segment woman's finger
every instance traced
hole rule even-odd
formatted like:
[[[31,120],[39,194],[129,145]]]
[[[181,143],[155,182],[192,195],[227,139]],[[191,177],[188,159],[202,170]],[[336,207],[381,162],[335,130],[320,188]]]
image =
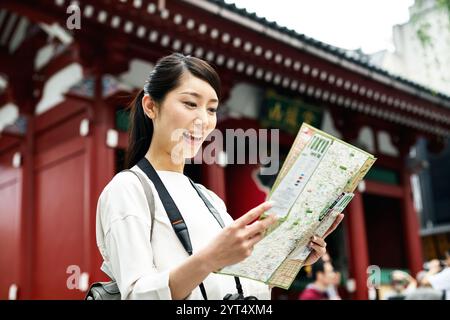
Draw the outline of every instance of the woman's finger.
[[[268,210],[272,207],[272,203],[267,201],[263,203],[252,209],[242,216],[236,220],[235,221],[236,226],[239,227],[243,227],[261,216],[264,212]]]
[[[332,225],[330,227],[326,232],[322,238],[324,239],[336,229],[339,224],[340,224],[344,217],[344,214],[339,214],[336,218]]]
[[[246,231],[247,237],[253,237],[255,234],[262,233],[271,225],[276,221],[276,216],[272,215],[269,215],[268,217],[262,220],[259,220],[247,226]]]
[[[311,240],[314,243],[322,247],[326,247],[327,244],[326,243],[324,239],[317,236],[313,236]]]
[[[248,244],[253,250],[253,246],[261,240],[262,240],[263,236],[263,234],[262,233],[258,233],[248,240]]]
[[[324,255],[326,252],[326,248],[318,245],[314,243],[311,243],[310,246],[310,248],[314,250],[316,253],[316,255],[320,256],[320,257]]]

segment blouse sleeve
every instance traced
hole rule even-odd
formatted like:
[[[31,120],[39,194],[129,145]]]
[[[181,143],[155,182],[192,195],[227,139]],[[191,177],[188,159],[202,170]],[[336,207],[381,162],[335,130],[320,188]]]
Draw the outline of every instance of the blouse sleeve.
[[[158,272],[153,263],[153,253],[150,241],[150,227],[152,223],[148,206],[143,189],[137,177],[130,173],[121,173],[115,176],[99,198],[97,224],[101,224],[102,235],[97,232],[97,240],[102,255],[118,285],[122,299],[171,299],[169,284],[169,271]]]

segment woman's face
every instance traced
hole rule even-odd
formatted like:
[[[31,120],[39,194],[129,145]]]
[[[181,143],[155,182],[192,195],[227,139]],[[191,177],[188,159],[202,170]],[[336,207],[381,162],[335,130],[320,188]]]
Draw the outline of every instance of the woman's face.
[[[216,114],[218,106],[218,98],[216,93],[212,86],[205,81],[195,77],[190,72],[185,72],[180,79],[180,85],[168,93],[160,106],[155,108],[155,114],[153,118],[154,130],[152,144],[155,143],[159,150],[170,154],[174,162],[180,161],[184,162],[184,158],[190,158],[194,157],[205,139],[216,126]]]

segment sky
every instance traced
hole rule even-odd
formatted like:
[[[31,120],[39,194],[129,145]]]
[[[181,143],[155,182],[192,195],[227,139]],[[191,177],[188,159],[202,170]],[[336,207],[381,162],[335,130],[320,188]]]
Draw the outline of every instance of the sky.
[[[249,12],[254,12],[259,16],[264,17],[271,21],[276,21],[279,25],[287,27],[305,35],[335,46],[350,50],[361,49],[366,53],[372,53],[386,49],[394,51],[392,39],[392,27],[397,24],[401,24],[407,22],[409,18],[409,8],[415,0],[224,0],[228,3],[235,3],[238,8],[246,8]]]

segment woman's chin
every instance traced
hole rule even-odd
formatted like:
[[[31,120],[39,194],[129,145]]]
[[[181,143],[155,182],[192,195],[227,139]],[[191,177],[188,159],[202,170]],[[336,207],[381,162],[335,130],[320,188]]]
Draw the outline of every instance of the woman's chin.
[[[183,148],[183,158],[186,159],[186,160],[195,158],[199,152],[201,148],[201,144],[197,146],[185,146],[185,148]]]
[[[196,157],[198,153],[199,149],[198,147],[196,150],[186,150],[183,155],[184,159],[189,160],[187,159],[192,159]]]

